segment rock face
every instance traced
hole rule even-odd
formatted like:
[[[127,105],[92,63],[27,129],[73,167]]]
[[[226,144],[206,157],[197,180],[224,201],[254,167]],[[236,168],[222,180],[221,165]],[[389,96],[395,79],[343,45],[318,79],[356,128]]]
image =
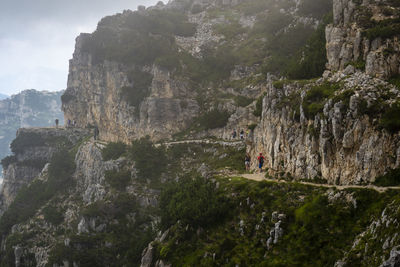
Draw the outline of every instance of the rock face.
[[[0,158],[3,158],[10,153],[9,146],[11,142],[15,137],[15,134],[18,129],[22,127],[46,127],[55,124],[55,119],[59,119],[59,124],[63,125],[63,115],[61,111],[61,96],[64,91],[55,92],[51,92],[31,90],[25,90],[18,94],[14,95],[9,98],[0,101]]]
[[[334,99],[327,100],[321,112],[314,117],[307,119],[304,114],[302,103],[308,90],[316,84],[302,86],[295,84],[286,85],[280,90],[270,84],[263,102],[263,109],[261,122],[256,129],[253,150],[253,160],[257,157],[259,152],[263,152],[266,159],[265,163],[270,174],[288,173],[299,179],[323,178],[334,184],[355,184],[365,182],[373,182],[377,176],[383,175],[388,169],[400,166],[400,160],[399,150],[400,142],[398,133],[392,134],[377,128],[377,119],[363,114],[361,103],[373,103],[384,96],[389,89],[398,97],[399,93],[398,89],[380,80],[371,78],[360,72],[347,76],[339,72],[324,82],[339,82],[341,88],[335,95],[340,95],[345,91],[350,92],[348,96],[339,101]],[[295,100],[290,105],[284,102],[291,98]],[[298,105],[298,111],[292,106]],[[318,83],[323,83],[322,78]],[[354,89],[357,84],[359,89]]]
[[[65,115],[65,120],[76,121],[78,126],[85,127],[90,125],[99,127],[100,139],[110,141],[125,141],[125,142],[148,135],[153,139],[159,139],[166,138],[186,127],[188,123],[197,113],[199,109],[197,102],[193,100],[195,94],[184,81],[171,78],[169,72],[152,65],[144,70],[153,76],[150,88],[150,95],[140,105],[138,110],[127,103],[126,99],[121,96],[121,88],[131,86],[137,82],[128,80],[130,67],[120,63],[106,61],[99,64],[93,64],[91,55],[82,51],[82,45],[90,35],[82,34],[76,39],[76,47],[73,58],[70,62],[70,70],[68,80],[68,87],[63,98],[62,108]]]
[[[15,155],[9,157],[9,159],[4,167],[4,178],[3,185],[0,192],[0,216],[1,216],[14,199],[21,187],[30,183],[34,178],[38,176],[41,171],[50,160],[54,152],[57,151],[57,147],[54,146],[54,142],[67,142],[74,144],[84,136],[88,134],[86,130],[70,128],[72,129],[54,128],[20,128],[17,133],[17,137],[13,144],[12,148],[15,150]],[[19,150],[19,144],[23,144],[24,148]],[[36,137],[40,139],[31,139]]]
[[[338,0],[333,0],[333,24],[328,26],[326,29],[328,68],[333,71],[342,70],[349,64],[360,63],[365,66],[366,73],[375,77],[386,78],[400,74],[400,55],[399,34],[392,34],[385,36],[374,35],[372,31],[375,29],[379,32],[384,32],[383,28],[375,28],[378,22],[383,23],[398,18],[399,11],[399,7],[394,5],[389,1],[380,1],[376,0],[368,1]],[[356,2],[362,2],[361,4]]]

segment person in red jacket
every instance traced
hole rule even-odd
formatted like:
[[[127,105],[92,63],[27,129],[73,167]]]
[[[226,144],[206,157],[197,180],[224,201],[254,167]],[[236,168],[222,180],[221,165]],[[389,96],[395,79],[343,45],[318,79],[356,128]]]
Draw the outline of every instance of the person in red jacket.
[[[262,168],[264,163],[265,158],[264,157],[262,154],[263,153],[260,153],[257,159],[258,159],[259,164],[259,168],[260,172],[262,172]]]

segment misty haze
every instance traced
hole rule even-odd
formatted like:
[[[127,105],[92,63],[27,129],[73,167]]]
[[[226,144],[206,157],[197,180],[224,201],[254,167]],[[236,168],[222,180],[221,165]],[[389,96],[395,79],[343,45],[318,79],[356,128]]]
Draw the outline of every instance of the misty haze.
[[[172,0],[168,2],[144,0],[93,1],[6,0],[0,11],[0,151],[2,171],[0,183],[0,266],[126,266],[155,267],[180,266],[361,266],[400,267],[400,90],[400,1],[391,0]]]

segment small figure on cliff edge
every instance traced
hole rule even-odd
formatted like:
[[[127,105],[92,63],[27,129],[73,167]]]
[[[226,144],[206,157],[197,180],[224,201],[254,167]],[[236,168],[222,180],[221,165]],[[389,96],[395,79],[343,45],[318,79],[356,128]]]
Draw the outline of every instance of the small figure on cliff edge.
[[[57,120],[56,118],[55,121],[56,128],[58,128],[59,122],[58,118]]]
[[[258,159],[259,165],[260,174],[262,172],[262,168],[264,163],[265,158],[264,157],[262,154],[263,153],[260,153],[257,159]]]
[[[244,132],[243,128],[240,132],[240,139],[243,140],[244,140]]]
[[[235,128],[232,133],[232,139],[236,139],[237,133]]]
[[[245,165],[246,171],[249,171],[250,170],[250,166],[251,158],[248,152],[245,157]]]

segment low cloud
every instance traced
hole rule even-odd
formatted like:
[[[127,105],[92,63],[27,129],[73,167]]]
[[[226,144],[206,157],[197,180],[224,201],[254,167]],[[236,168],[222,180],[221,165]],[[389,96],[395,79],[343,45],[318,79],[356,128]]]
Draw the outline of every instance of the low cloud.
[[[11,95],[25,89],[48,90],[52,91],[65,89],[68,72],[68,61],[72,56],[76,36],[83,32],[92,32],[96,27],[97,23],[102,17],[120,12],[126,9],[135,9],[140,4],[148,6],[157,3],[152,0],[87,0],[83,1],[79,0],[62,1],[56,0],[13,0],[5,0],[0,11],[0,93]]]

